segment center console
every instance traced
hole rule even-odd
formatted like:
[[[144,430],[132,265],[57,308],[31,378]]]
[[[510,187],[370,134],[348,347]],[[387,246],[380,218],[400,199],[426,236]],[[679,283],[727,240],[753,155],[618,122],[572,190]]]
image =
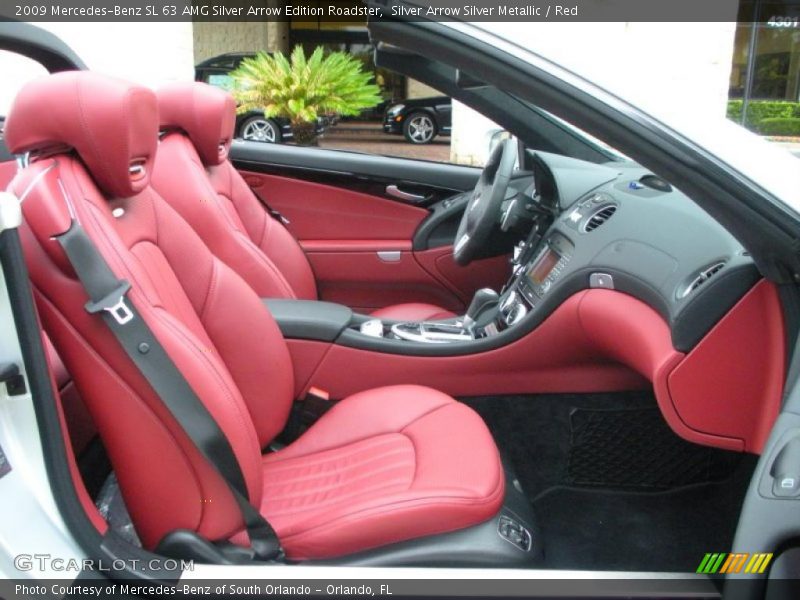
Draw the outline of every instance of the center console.
[[[508,289],[504,294],[499,306],[498,328],[501,329],[513,326],[521,320],[540,303],[563,274],[572,257],[574,250],[574,244],[562,234],[556,232],[551,235],[542,246],[537,255],[526,265],[519,268]]]
[[[478,290],[464,316],[429,322],[406,322],[386,321],[355,313],[347,307],[329,302],[297,300],[264,300],[286,338],[342,343],[405,354],[407,348],[429,347],[431,351],[437,352],[460,348],[494,336],[517,325],[541,303],[565,272],[574,252],[574,245],[564,234],[554,232],[539,245],[533,257],[517,266],[511,279],[500,295],[490,289]]]

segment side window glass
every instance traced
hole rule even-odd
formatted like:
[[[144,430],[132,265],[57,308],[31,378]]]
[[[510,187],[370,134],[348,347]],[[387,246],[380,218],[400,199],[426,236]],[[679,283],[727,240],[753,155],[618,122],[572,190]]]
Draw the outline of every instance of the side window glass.
[[[207,75],[205,79],[208,84],[227,90],[231,89],[233,84],[231,76],[227,74],[221,74],[214,73]]]

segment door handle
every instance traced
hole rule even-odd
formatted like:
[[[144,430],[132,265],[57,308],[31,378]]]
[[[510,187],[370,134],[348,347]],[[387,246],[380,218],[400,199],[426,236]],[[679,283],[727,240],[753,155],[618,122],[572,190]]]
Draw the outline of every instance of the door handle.
[[[397,185],[392,184],[387,186],[385,192],[390,196],[411,203],[417,204],[426,201],[427,197],[423,195],[413,194],[399,189]]]

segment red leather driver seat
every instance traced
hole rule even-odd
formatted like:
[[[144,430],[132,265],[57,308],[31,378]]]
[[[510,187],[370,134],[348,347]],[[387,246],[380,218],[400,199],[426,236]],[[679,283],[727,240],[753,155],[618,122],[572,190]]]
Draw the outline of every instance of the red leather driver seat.
[[[212,540],[246,541],[240,512],[229,489],[216,470],[206,462],[98,315],[85,311],[87,297],[56,238],[78,221],[117,277],[132,283],[128,298],[227,438],[243,473],[250,500],[274,526],[290,559],[326,558],[474,525],[497,514],[504,496],[504,478],[498,452],[484,423],[472,410],[436,390],[410,385],[367,390],[341,401],[292,445],[262,456],[262,451],[285,425],[293,394],[293,363],[276,324],[255,293],[239,275],[214,256],[190,226],[148,184],[157,146],[158,123],[156,95],[146,88],[87,72],[66,72],[35,80],[20,91],[6,120],[6,142],[14,153],[31,152],[31,164],[16,175],[11,188],[22,200],[25,222],[20,230],[41,322],[70,373],[103,439],[137,531],[146,548],[154,548],[165,535],[178,527],[193,530]]]
[[[181,82],[168,85],[157,91],[161,128],[165,133],[160,143],[152,176],[152,185],[197,232],[215,255],[232,268],[262,297],[316,300],[318,296],[315,278],[307,258],[299,244],[287,229],[271,216],[227,158],[235,126],[235,105],[232,95],[205,83]],[[453,318],[454,313],[427,303],[407,303],[385,307],[373,312],[374,316],[388,319],[414,321]]]

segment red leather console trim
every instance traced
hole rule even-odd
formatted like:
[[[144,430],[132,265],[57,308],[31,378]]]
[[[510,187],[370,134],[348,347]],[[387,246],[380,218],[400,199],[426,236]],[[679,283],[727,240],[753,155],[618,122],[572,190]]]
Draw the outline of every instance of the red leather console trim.
[[[314,365],[298,366],[297,390],[304,392],[311,384],[328,390],[334,398],[347,396],[362,389],[411,381],[459,396],[527,393],[613,391],[639,388],[651,382],[663,417],[677,434],[693,442],[729,449],[759,452],[779,410],[785,371],[785,357],[782,315],[775,287],[765,282],[757,284],[709,333],[687,356],[673,349],[668,325],[652,308],[635,298],[616,291],[595,289],[581,292],[568,299],[529,335],[507,346],[479,354],[442,358],[393,355],[307,341],[306,346],[317,346],[313,359],[310,347],[304,348],[304,358],[314,360]]]
[[[287,339],[286,342],[294,368],[294,398],[303,398],[307,391],[307,383],[311,378],[324,356],[330,349],[333,345],[306,340],[294,339]]]
[[[631,296],[616,291],[601,289],[588,290],[582,297],[578,313],[579,325],[586,336],[590,346],[599,355],[628,366],[644,377],[652,380],[653,374],[683,355],[672,347],[669,327],[659,314],[646,304]]]
[[[783,316],[776,287],[763,279],[740,300],[671,373],[668,378],[668,389],[674,404],[676,413],[688,429],[708,435],[734,438],[738,446],[747,451],[757,453],[761,451],[780,408],[785,378],[785,341]]]
[[[432,386],[452,395],[468,396],[487,394],[506,394],[565,391],[580,392],[642,388],[647,383],[644,377],[606,356],[593,345],[582,328],[578,313],[582,298],[595,290],[579,293],[566,300],[549,318],[528,335],[506,346],[483,353],[451,357],[426,357],[383,354],[333,344],[317,366],[311,379],[303,382],[303,390],[312,385],[328,390],[335,399],[372,387],[409,382]],[[653,311],[651,320],[663,324],[659,316]],[[620,298],[636,302],[633,298],[617,293]],[[645,330],[652,324],[648,321],[640,324]]]
[[[418,225],[428,214],[427,210],[358,192],[312,182],[266,174],[242,171],[245,181],[259,193],[273,208],[278,210],[290,220],[288,227],[298,240],[410,240]]]

